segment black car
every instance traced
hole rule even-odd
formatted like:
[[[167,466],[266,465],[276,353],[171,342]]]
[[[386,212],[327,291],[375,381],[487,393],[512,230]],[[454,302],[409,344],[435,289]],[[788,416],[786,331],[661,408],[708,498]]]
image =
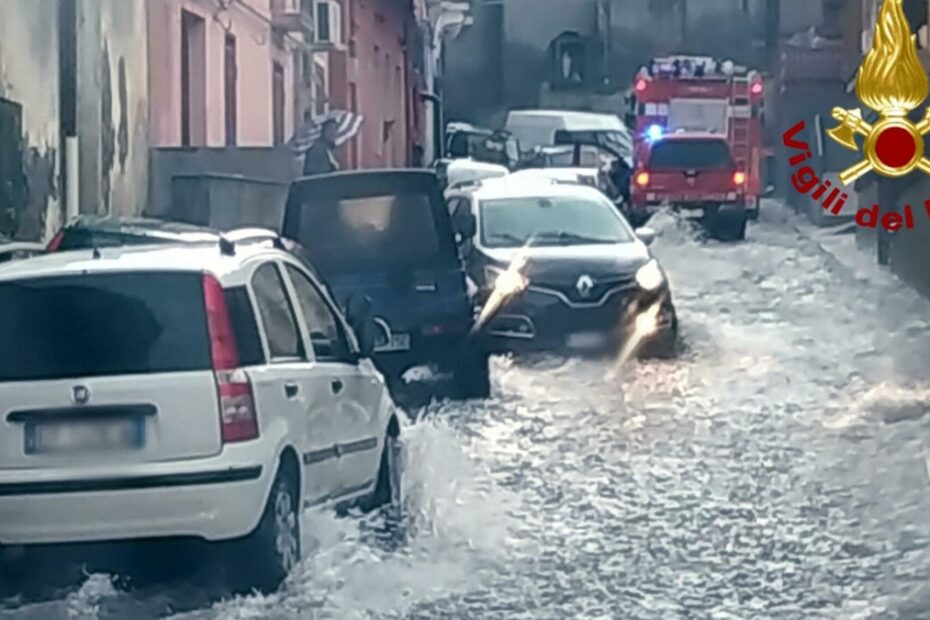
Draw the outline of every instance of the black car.
[[[292,184],[286,208],[283,235],[298,241],[323,275],[341,303],[347,307],[352,299],[370,299],[381,331],[374,361],[395,387],[409,368],[421,366],[437,367],[440,374],[451,375],[455,396],[462,398],[484,398],[490,394],[489,355],[471,335],[476,305],[468,290],[464,268],[458,252],[452,223],[444,204],[439,179],[434,172],[419,170],[387,170],[364,172],[344,172],[301,179]]]
[[[677,352],[678,321],[668,281],[660,265],[647,248],[655,234],[647,229],[635,231],[599,190],[582,185],[513,178],[488,181],[473,190],[448,193],[448,208],[455,220],[476,221],[476,235],[462,240],[469,273],[481,293],[483,330],[492,350],[514,351],[565,350],[583,353],[616,351],[638,333],[642,343],[639,351],[642,356],[670,357]]]

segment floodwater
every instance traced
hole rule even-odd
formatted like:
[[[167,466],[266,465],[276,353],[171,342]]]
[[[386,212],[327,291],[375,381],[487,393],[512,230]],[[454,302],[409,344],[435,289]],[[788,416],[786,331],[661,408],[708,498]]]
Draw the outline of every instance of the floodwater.
[[[729,245],[700,241],[675,218],[659,215],[656,252],[670,273],[687,348],[678,360],[632,363],[612,377],[610,363],[550,357],[495,360],[495,398],[485,403],[433,405],[408,427],[405,440],[407,522],[402,533],[385,535],[381,516],[307,515],[303,525],[308,558],[276,595],[221,600],[196,577],[130,589],[108,575],[93,575],[41,601],[10,599],[0,609],[0,619],[95,618],[171,618],[176,620],[333,618],[592,619],[761,618],[930,619],[930,485],[925,457],[930,446],[930,304],[869,264],[853,269],[824,252],[776,203],[769,203],[746,243]]]

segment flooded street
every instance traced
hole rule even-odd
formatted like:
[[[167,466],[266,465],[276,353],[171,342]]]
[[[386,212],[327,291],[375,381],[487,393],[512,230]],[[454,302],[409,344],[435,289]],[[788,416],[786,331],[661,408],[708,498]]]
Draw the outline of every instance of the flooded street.
[[[40,603],[9,600],[0,607],[0,620],[64,618],[284,619],[297,618],[583,618],[587,619],[758,618],[930,618],[930,485],[925,457],[930,451],[930,389],[926,374],[930,337],[930,306],[902,284],[839,264],[770,204],[743,244],[698,241],[675,220],[660,217],[655,251],[670,275],[687,349],[678,360],[635,363],[610,376],[610,363],[556,358],[495,360],[495,398],[487,403],[437,405],[406,431],[407,522],[404,542],[379,535],[380,516],[337,518],[329,513],[309,515],[303,529],[309,556],[277,595],[215,602],[195,584],[170,583],[126,592],[102,575],[92,575],[80,586]]]

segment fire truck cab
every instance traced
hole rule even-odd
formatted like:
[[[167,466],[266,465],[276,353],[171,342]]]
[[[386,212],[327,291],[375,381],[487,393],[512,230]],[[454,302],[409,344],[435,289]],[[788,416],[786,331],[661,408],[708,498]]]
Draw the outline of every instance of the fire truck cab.
[[[655,59],[638,73],[633,87],[635,124],[634,145],[634,171],[631,192],[631,218],[636,224],[645,221],[663,204],[671,204],[674,208],[710,217],[723,207],[734,217],[736,212],[742,212],[745,218],[752,219],[757,215],[761,188],[761,163],[763,144],[764,83],[760,74],[745,67],[711,57],[691,56],[673,56]],[[728,145],[732,168],[729,172],[730,186],[724,191],[714,183],[701,183],[701,175],[706,174],[699,163],[674,174],[669,169],[658,175],[649,170],[650,157],[657,143],[663,140],[683,139],[700,133],[705,141],[712,136]],[[661,186],[652,186],[650,181],[662,179]],[[708,151],[708,157],[717,153]]]

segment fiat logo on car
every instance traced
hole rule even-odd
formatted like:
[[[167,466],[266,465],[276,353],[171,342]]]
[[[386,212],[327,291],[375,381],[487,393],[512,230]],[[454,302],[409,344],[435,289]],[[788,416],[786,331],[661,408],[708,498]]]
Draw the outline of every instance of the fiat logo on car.
[[[588,298],[591,294],[595,285],[594,281],[589,275],[582,275],[578,280],[576,284],[576,288],[581,297]]]
[[[79,385],[72,388],[71,400],[76,405],[85,405],[89,402],[91,394],[89,388]]]

